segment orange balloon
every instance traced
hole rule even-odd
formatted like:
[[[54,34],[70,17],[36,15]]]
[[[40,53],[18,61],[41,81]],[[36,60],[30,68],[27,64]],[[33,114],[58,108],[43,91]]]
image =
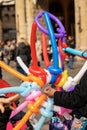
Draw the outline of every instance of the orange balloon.
[[[28,105],[29,109],[28,111],[21,120],[18,124],[19,125],[15,126],[16,127],[12,129],[14,130],[20,130],[20,129],[27,121],[33,113],[38,113],[39,112],[39,108],[44,101],[46,100],[47,96],[44,94],[42,94],[37,100],[34,104],[30,104]]]
[[[24,75],[15,70],[6,64],[2,61],[0,61],[0,67],[2,67],[2,68],[10,73],[23,81],[29,81],[33,82],[33,81],[37,83],[40,87],[43,87],[44,86],[44,82],[39,78],[35,76],[34,76],[31,74],[27,76]]]

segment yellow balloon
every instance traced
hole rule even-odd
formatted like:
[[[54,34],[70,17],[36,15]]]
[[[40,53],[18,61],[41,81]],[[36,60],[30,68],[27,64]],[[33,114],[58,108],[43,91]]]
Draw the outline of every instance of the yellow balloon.
[[[68,74],[67,70],[64,70],[64,72],[62,72],[62,77],[59,83],[54,85],[57,87],[63,87],[63,86],[67,80],[68,78]]]
[[[61,60],[59,55],[58,60],[59,64],[59,68],[63,67],[62,66]]]

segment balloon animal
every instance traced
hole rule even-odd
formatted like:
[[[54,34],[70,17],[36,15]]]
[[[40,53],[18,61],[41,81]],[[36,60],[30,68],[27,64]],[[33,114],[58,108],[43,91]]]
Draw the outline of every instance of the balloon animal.
[[[51,118],[53,114],[53,110],[59,112],[59,114],[63,114],[66,111],[68,111],[68,109],[63,109],[60,107],[56,109],[56,106],[53,105],[53,99],[48,98],[45,94],[44,95],[42,89],[46,84],[50,84],[54,86],[57,90],[61,91],[61,88],[65,90],[66,91],[71,91],[70,89],[74,89],[75,86],[78,82],[86,70],[87,62],[84,65],[78,74],[73,78],[69,76],[67,70],[65,70],[64,65],[64,61],[66,56],[66,52],[71,53],[75,55],[79,56],[82,58],[87,59],[87,51],[83,52],[73,49],[69,48],[66,44],[65,39],[67,34],[66,33],[65,29],[60,21],[55,16],[48,12],[44,11],[41,11],[35,18],[35,20],[32,26],[30,41],[31,53],[32,60],[32,64],[28,69],[26,66],[23,62],[20,57],[17,57],[17,60],[20,65],[24,70],[26,72],[27,76],[25,76],[7,65],[2,61],[0,61],[0,67],[4,69],[10,73],[23,81],[24,81],[20,86],[16,86],[7,88],[1,88],[0,90],[0,94],[3,94],[11,92],[17,93],[21,96],[26,98],[25,99],[24,102],[15,109],[12,113],[10,117],[10,118],[14,116],[26,107],[28,107],[28,110],[24,116],[21,120],[12,130],[17,130],[21,129],[21,128],[33,114],[38,114],[40,111],[41,116],[40,120],[38,122],[35,127],[35,130],[40,130],[46,119],[47,118]],[[38,66],[38,59],[36,53],[36,46],[35,48],[36,40],[36,36],[37,26],[42,33],[42,50],[44,61],[46,68],[41,68],[43,67]],[[46,39],[46,35],[48,35],[51,42],[52,50],[53,64],[51,65],[50,61],[49,61],[47,49]],[[46,29],[39,23],[39,19],[44,16],[44,17],[46,25],[47,29]],[[51,18],[58,26],[58,28],[56,30],[57,33],[55,33],[51,22]],[[57,46],[56,40],[58,40],[58,44]]]

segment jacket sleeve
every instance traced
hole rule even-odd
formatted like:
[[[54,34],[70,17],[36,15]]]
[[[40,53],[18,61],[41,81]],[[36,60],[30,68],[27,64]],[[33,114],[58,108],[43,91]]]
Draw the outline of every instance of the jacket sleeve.
[[[54,94],[54,104],[60,106],[67,108],[73,109],[74,108],[79,108],[83,106],[87,101],[87,70],[84,75],[80,81],[81,82],[77,85],[76,85],[74,90],[70,92],[60,92],[56,91]]]

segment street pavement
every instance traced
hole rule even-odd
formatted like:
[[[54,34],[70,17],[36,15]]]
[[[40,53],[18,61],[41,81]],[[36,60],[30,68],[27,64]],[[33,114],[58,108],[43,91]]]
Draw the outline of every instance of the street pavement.
[[[67,63],[65,63],[65,68],[68,72],[68,75],[72,77],[74,77],[79,71],[83,65],[85,61],[86,60],[75,60],[74,65],[74,69],[70,69],[67,67]],[[11,86],[18,86],[22,83],[20,79],[17,78],[8,72],[4,70],[3,71],[3,79],[7,81]],[[46,120],[41,130],[49,130],[49,120],[50,119]],[[10,66],[14,69],[16,69],[15,66],[14,62],[12,61],[10,64]],[[45,66],[43,62],[42,61],[41,65],[44,69],[45,67]],[[20,100],[23,101],[23,98]]]

